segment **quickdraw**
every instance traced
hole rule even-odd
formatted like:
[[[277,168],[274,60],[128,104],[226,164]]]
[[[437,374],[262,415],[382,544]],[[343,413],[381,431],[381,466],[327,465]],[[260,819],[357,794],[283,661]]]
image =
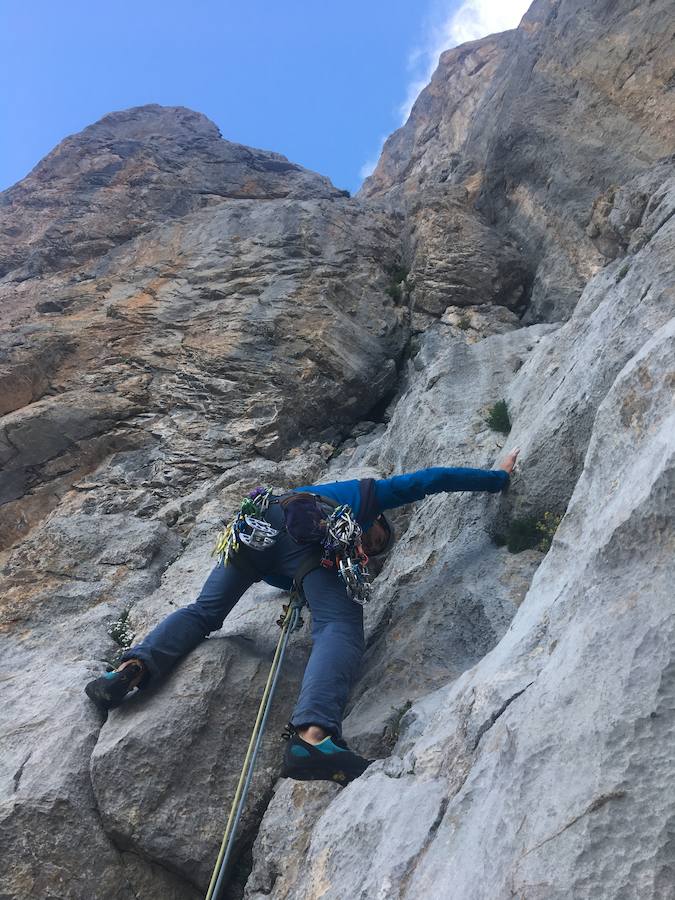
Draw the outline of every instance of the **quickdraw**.
[[[327,521],[326,537],[322,544],[324,555],[320,564],[327,568],[337,567],[337,572],[344,584],[348,595],[351,600],[363,605],[371,599],[371,577],[367,567],[368,559],[362,545],[362,529],[354,517],[351,508],[345,504],[334,509]]]
[[[239,550],[242,543],[251,549],[261,551],[273,546],[280,532],[262,518],[269,505],[272,494],[271,490],[259,487],[250,492],[241,503],[240,509],[218,537],[213,552],[225,566],[229,563],[233,554]]]

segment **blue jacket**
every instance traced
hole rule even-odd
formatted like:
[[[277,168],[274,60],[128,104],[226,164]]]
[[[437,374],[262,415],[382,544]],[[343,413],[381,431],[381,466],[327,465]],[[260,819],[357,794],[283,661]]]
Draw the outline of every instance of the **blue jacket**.
[[[433,493],[465,491],[485,491],[496,493],[507,487],[510,477],[506,471],[465,468],[434,467],[386,479],[360,479],[297,487],[294,491],[308,491],[328,497],[342,504],[348,504],[362,528],[367,529],[380,512],[413,502]],[[282,590],[290,590],[292,581],[282,576],[266,576],[263,581]]]
[[[499,492],[507,487],[510,479],[509,474],[503,470],[490,470],[467,468],[434,467],[385,479],[372,480],[373,493],[364,509],[363,482],[357,479],[296,488],[297,491],[311,491],[349,505],[362,528],[368,528],[380,512],[407,504],[422,499],[427,495],[442,492],[477,491]]]

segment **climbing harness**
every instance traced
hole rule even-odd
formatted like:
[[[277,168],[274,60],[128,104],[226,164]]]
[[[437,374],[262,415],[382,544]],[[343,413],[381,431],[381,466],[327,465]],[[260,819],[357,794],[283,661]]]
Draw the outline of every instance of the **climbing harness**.
[[[283,607],[283,611],[278,623],[282,632],[279,639],[263,694],[232,804],[222,841],[205,900],[218,900],[225,884],[227,868],[234,845],[236,830],[242,814],[252,780],[254,769],[290,635],[302,626],[301,610],[306,602],[302,590],[303,573],[294,582],[288,604]]]
[[[362,605],[371,599],[371,577],[367,567],[369,559],[362,546],[363,533],[350,507],[345,504],[337,505],[332,499],[310,492],[290,492],[277,499],[284,513],[285,530],[296,543],[321,547],[322,556],[316,565],[335,570],[345,587],[349,599]],[[243,498],[239,510],[218,537],[214,552],[225,565],[233,561],[242,544],[250,549],[260,551],[272,547],[281,532],[266,521],[263,517],[271,502],[277,501],[270,489],[258,487]]]
[[[273,546],[280,532],[262,518],[269,505],[273,491],[259,487],[249,493],[242,501],[239,510],[218,537],[213,553],[218,556],[220,561],[226,566],[231,560],[233,553],[238,552],[242,543],[253,550],[261,551]]]
[[[346,589],[348,598],[363,605],[370,599],[370,576],[367,568],[368,558],[362,547],[362,530],[355,518],[350,506],[344,504],[338,505],[330,498],[308,492],[292,492],[279,499],[284,513],[287,532],[296,543],[313,545],[322,551],[318,564],[327,569],[335,568]]]

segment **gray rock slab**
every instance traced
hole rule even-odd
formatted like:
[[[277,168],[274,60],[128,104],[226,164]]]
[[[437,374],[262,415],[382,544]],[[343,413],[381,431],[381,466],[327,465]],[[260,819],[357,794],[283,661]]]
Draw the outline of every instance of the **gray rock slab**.
[[[474,669],[428,697],[408,713],[394,759],[376,765],[331,804],[313,831],[300,879],[282,897],[310,897],[331,873],[327,888],[335,896],[458,896],[472,900],[515,896],[665,898],[673,897],[672,793],[673,613],[673,410],[672,375],[675,358],[675,325],[673,320],[658,330],[620,371],[598,411],[583,470],[558,533],[506,635]],[[428,788],[436,802],[400,823],[394,816],[372,814],[383,801],[383,773],[401,784],[399,798]],[[390,849],[406,839],[422,847],[409,879],[402,878],[398,860],[388,856]],[[338,844],[320,827],[323,821],[337,825],[345,839]],[[358,833],[362,839],[356,863],[346,835]],[[375,817],[380,828],[369,831]]]
[[[91,758],[92,782],[103,825],[118,846],[132,849],[204,890],[210,879],[256,714],[273,655],[276,633],[273,622],[267,641],[244,635],[211,638],[182,662],[162,685],[147,688],[129,699],[107,719]],[[250,793],[248,804],[240,825],[238,847],[245,846],[277,778],[283,746],[280,734],[294,702],[306,656],[291,652],[284,667]]]
[[[116,849],[102,829],[94,801],[87,764],[99,730],[99,717],[80,687],[88,672],[76,652],[44,650],[38,658],[15,652],[12,657],[3,650],[3,681],[0,707],[0,869],[2,873],[1,895],[9,900],[28,900],[35,897],[71,897],[77,900],[91,898],[131,900],[135,897]]]
[[[281,893],[290,889],[299,876],[308,847],[311,829],[317,822],[330,802],[337,797],[342,789],[337,785],[324,782],[307,783],[281,779],[277,784],[265,814],[264,823],[258,832],[253,850],[255,865],[245,887],[245,900],[261,900],[274,892]]]
[[[389,751],[399,718],[412,701],[472,667],[502,637],[526,592],[533,573],[543,556],[537,550],[515,556],[494,544],[493,535],[505,499],[496,494],[461,494],[432,496],[406,510],[393,512],[401,533],[395,549],[376,580],[373,600],[366,609],[367,652],[363,674],[344,728],[363,751],[380,756]],[[355,449],[347,458],[350,471],[389,476],[436,465],[451,465],[490,468],[504,452],[505,436],[491,430],[485,420],[490,406],[504,394],[515,373],[549,329],[548,325],[505,331],[470,343],[465,333],[440,323],[425,334],[387,428],[376,440]],[[329,479],[348,477],[346,468],[339,472],[340,457],[329,473]],[[495,316],[495,327],[501,328],[500,316]]]
[[[540,516],[545,512],[563,513],[581,469],[596,412],[620,370],[649,338],[670,319],[675,308],[675,225],[671,216],[675,206],[675,180],[671,169],[649,198],[651,225],[645,223],[644,242],[637,251],[608,265],[588,282],[570,319],[536,345],[505,393],[513,428],[508,440],[522,449],[519,478],[527,482],[527,489],[521,491],[518,477],[514,482],[512,515],[533,514]]]

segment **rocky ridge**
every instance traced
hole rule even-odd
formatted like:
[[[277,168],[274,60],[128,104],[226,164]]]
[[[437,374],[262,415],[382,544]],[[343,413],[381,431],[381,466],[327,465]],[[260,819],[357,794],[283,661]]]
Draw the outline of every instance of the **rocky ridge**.
[[[672,813],[673,629],[673,283],[675,186],[667,46],[672,15],[664,4],[557,2],[535,2],[518,30],[448,51],[404,128],[389,139],[375,174],[355,200],[280,156],[230,144],[197,112],[152,106],[113,114],[63,143],[0,201],[2,250],[0,369],[0,513],[3,635],[1,897],[194,898],[204,892],[270,655],[282,594],[269,588],[251,591],[219,631],[179,665],[171,678],[126,703],[103,723],[80,688],[117,649],[109,633],[116,622],[139,634],[197,593],[210,564],[210,543],[224,513],[257,482],[277,487],[446,464],[490,466],[506,441],[485,424],[492,403],[505,398],[522,461],[507,495],[439,495],[398,513],[399,548],[381,570],[367,614],[368,656],[344,726],[351,744],[382,759],[348,789],[277,781],[281,731],[309,650],[307,628],[295,641],[242,828],[231,896],[285,898],[659,898],[675,898]],[[512,554],[498,539],[520,517],[562,516],[550,549]]]

